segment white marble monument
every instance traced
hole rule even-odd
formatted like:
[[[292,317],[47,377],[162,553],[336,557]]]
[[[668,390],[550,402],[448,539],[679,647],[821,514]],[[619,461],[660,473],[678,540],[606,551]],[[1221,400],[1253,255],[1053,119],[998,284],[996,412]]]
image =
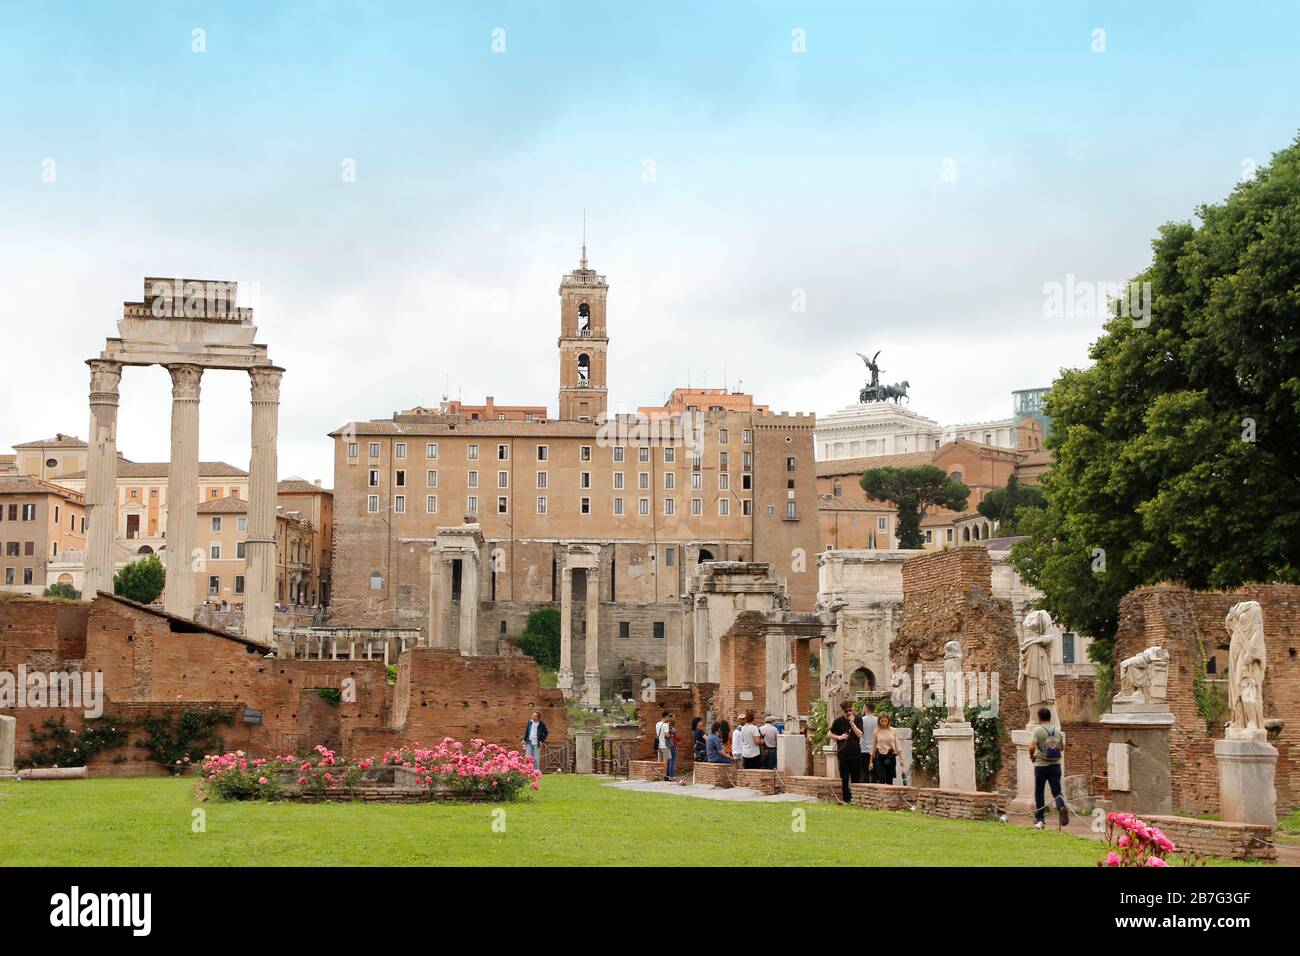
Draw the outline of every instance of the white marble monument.
[[[962,665],[962,648],[958,641],[952,640],[944,645],[944,692],[948,713],[947,718],[932,731],[938,750],[939,788],[973,792],[977,790],[973,726],[964,719]]]
[[[0,780],[11,780],[18,779],[15,770],[16,730],[16,719],[10,716],[0,715]]]
[[[1219,770],[1221,807],[1221,819],[1225,821],[1277,826],[1275,778],[1278,751],[1268,741],[1264,725],[1263,692],[1267,655],[1263,634],[1262,610],[1257,601],[1234,604],[1226,617],[1225,626],[1230,633],[1228,676],[1231,717],[1224,738],[1215,742],[1214,751]]]

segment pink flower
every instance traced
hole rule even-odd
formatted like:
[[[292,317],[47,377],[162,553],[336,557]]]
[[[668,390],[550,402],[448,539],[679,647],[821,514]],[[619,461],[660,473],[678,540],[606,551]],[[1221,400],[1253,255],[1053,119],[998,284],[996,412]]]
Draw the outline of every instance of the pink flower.
[[[1123,835],[1118,838],[1116,842],[1120,848],[1125,848],[1129,846],[1131,841],[1127,835]]]
[[[1107,854],[1103,864],[1105,867],[1117,867],[1121,864],[1121,859],[1119,855],[1112,851]]]
[[[305,785],[307,782],[307,778],[304,776],[300,776],[298,779],[298,785]]]
[[[266,785],[268,782],[268,778],[264,776],[259,778],[258,783],[261,785]]]
[[[1145,865],[1148,867],[1167,867],[1170,865],[1163,859],[1156,856],[1149,856],[1146,860]]]

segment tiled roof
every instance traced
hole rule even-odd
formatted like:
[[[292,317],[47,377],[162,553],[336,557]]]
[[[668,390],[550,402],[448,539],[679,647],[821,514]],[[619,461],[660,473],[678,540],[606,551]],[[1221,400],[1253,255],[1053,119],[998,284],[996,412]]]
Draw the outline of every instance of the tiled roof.
[[[851,498],[843,496],[825,496],[818,499],[818,510],[823,511],[877,512],[892,513],[897,509],[887,503],[861,498]]]
[[[117,474],[119,478],[164,478],[168,476],[169,462],[131,462],[119,460],[117,466]],[[199,479],[216,478],[229,478],[248,477],[248,472],[225,462],[199,462]],[[87,476],[85,470],[62,476],[62,479],[83,479]]]
[[[315,494],[320,493],[332,495],[332,490],[298,477],[292,477],[278,482],[277,489],[278,494]]]
[[[70,436],[60,433],[49,439],[22,443],[12,446],[16,449],[49,447],[66,448],[87,448],[87,443],[83,440],[74,436]]]
[[[936,450],[823,461],[816,462],[816,477],[829,477],[853,475],[860,475],[868,469],[888,467],[904,468],[933,463]]]
[[[248,513],[248,502],[234,496],[227,496],[216,499],[209,499],[199,504],[197,510],[198,514],[235,514]]]
[[[53,494],[72,502],[80,504],[84,502],[84,495],[32,476],[0,476],[0,495],[17,494],[27,495],[34,494]]]

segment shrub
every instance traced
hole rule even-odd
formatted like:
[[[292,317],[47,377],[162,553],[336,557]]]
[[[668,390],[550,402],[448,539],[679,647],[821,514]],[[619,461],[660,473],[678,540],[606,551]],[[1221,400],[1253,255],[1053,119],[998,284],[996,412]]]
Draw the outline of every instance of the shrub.
[[[468,799],[481,798],[502,802],[515,799],[527,785],[537,791],[539,774],[530,761],[517,753],[479,739],[472,740],[468,749],[451,737],[446,737],[436,748],[422,748],[417,745],[412,748],[386,752],[380,764],[415,768],[417,782],[433,790],[446,791],[455,798]]]
[[[81,599],[81,592],[74,588],[72,584],[64,582],[57,582],[48,586],[43,592],[43,596],[48,597],[76,601]]]
[[[119,718],[107,717],[97,720],[87,721],[81,732],[68,728],[63,718],[47,719],[40,730],[34,727],[29,730],[33,748],[22,762],[24,766],[53,768],[64,767],[82,767],[99,752],[118,748],[126,744],[130,722]]]
[[[142,604],[149,604],[155,601],[162,592],[165,585],[165,569],[157,555],[153,554],[129,563],[114,575],[114,594]]]
[[[150,760],[163,766],[171,773],[177,775],[187,772],[194,762],[202,759],[206,753],[223,748],[222,739],[215,733],[217,726],[234,724],[234,713],[209,708],[204,710],[186,709],[175,715],[169,714],[142,718],[140,722],[146,733],[145,739],[137,741],[138,746],[148,751]]]
[[[374,765],[370,758],[339,766],[334,752],[321,745],[316,745],[313,756],[299,760],[295,755],[278,755],[272,758],[250,758],[243,750],[204,758],[202,766],[203,785],[206,792],[219,799],[242,800],[276,800],[295,789],[320,793],[329,787],[354,787],[364,771]]]
[[[1105,858],[1096,865],[1104,867],[1168,867],[1166,855],[1178,852],[1173,842],[1166,837],[1158,827],[1150,826],[1130,813],[1109,813],[1106,817],[1106,841],[1110,848]],[[1200,861],[1201,853],[1183,853],[1182,857],[1185,864],[1194,865]]]
[[[560,662],[560,610],[552,607],[538,609],[530,613],[523,632],[515,641],[516,645],[527,655],[535,659],[542,668],[558,669]]]

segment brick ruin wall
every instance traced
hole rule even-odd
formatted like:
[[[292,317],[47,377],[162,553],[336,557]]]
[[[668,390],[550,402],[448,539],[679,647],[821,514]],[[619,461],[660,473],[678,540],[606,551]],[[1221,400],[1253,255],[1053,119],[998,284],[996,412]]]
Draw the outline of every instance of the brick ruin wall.
[[[1286,721],[1279,740],[1274,741],[1279,750],[1277,776],[1280,801],[1294,805],[1300,783],[1289,755],[1300,739],[1300,587],[1280,584],[1251,586],[1223,592],[1195,591],[1172,584],[1135,589],[1121,601],[1114,659],[1117,680],[1119,662],[1152,645],[1168,648],[1170,656],[1168,701],[1176,722],[1171,731],[1171,750],[1176,808],[1186,812],[1218,812],[1218,767],[1213,755],[1213,739],[1223,737],[1222,726],[1209,727],[1198,711],[1194,688],[1198,659],[1220,650],[1219,659],[1225,659],[1230,637],[1223,623],[1232,604],[1253,599],[1261,604],[1268,661],[1264,690],[1265,715]]]
[[[237,637],[178,620],[114,598],[100,597],[91,604],[67,604],[39,598],[0,598],[0,671],[82,671],[103,673],[106,715],[138,719],[214,707],[234,715],[235,723],[216,729],[224,747],[260,754],[299,752],[320,742],[352,757],[404,743],[434,742],[448,735],[463,740],[479,737],[517,750],[530,711],[541,709],[554,740],[563,740],[567,729],[561,693],[540,688],[535,662],[523,657],[462,658],[451,650],[415,649],[400,657],[398,685],[390,687],[382,661],[282,660],[266,657],[264,649]],[[19,763],[33,750],[31,732],[50,720],[61,720],[78,732],[86,726],[83,709],[7,707],[0,711],[17,719],[16,753]],[[130,743],[116,752],[100,754],[89,763],[94,773],[121,775],[161,772],[135,743],[141,734],[132,732]],[[326,699],[321,690],[341,691],[355,689],[337,704]],[[244,720],[248,709],[261,711],[256,723]]]

